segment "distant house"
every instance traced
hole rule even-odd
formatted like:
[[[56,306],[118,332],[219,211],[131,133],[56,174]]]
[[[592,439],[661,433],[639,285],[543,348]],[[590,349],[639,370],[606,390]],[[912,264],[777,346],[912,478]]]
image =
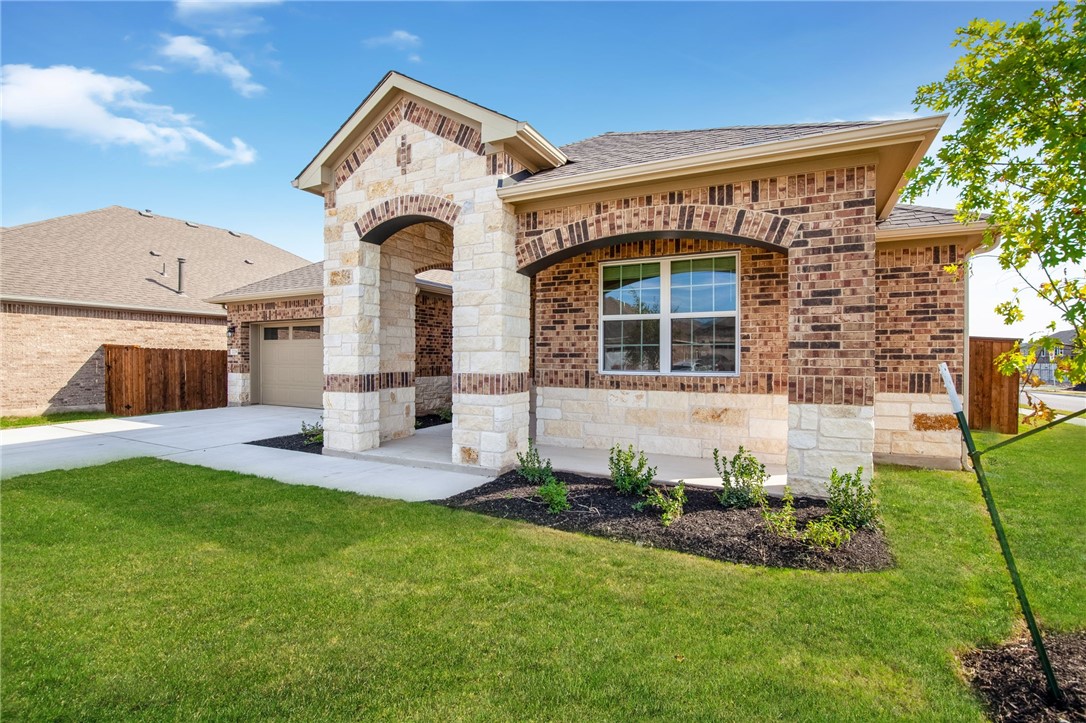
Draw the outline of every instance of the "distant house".
[[[1046,350],[1042,349],[1037,352],[1037,362],[1032,372],[1045,384],[1056,384],[1055,371],[1059,358],[1063,356],[1069,356],[1073,354],[1073,342],[1075,338],[1075,330],[1069,329],[1051,334],[1048,338],[1058,339],[1061,345],[1053,349],[1051,354]],[[1029,344],[1021,343],[1021,350],[1024,355],[1029,353]]]
[[[249,235],[116,206],[3,229],[0,253],[0,327],[4,339],[0,353],[0,410],[5,415],[36,414],[49,411],[99,409],[104,407],[103,344],[126,344],[153,347],[226,349],[226,312],[204,300],[231,288],[305,265],[308,261]]]

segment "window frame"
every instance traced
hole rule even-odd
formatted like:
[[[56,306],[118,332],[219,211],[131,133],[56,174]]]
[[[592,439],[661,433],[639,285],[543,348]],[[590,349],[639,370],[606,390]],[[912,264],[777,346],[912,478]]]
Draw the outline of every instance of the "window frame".
[[[668,376],[739,377],[741,370],[741,294],[742,280],[740,251],[683,254],[611,260],[599,263],[598,275],[597,302],[598,315],[597,372],[602,375],[629,376]],[[735,261],[736,294],[734,311],[714,312],[672,312],[653,314],[605,315],[604,310],[604,271],[606,267],[656,263],[660,264],[660,287],[661,309],[670,308],[671,296],[671,266],[673,261],[682,261],[694,259],[711,259],[733,257]],[[673,319],[706,318],[735,318],[735,370],[729,372],[707,371],[671,371],[672,354],[671,329]],[[605,341],[604,332],[604,322],[624,320],[660,320],[660,370],[609,370],[604,368]]]

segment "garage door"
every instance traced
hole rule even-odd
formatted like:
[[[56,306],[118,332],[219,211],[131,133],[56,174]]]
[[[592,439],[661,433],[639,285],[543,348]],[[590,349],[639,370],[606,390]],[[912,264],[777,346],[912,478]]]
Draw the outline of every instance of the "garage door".
[[[260,337],[259,364],[260,403],[264,404],[315,408],[322,408],[323,376],[323,345],[320,325],[311,322],[304,324],[262,326]]]

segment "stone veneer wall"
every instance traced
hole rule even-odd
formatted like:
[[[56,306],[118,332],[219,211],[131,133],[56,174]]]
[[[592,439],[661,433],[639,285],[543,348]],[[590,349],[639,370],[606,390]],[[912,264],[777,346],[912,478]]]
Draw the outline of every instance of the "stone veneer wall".
[[[415,298],[416,321],[415,396],[417,415],[431,414],[443,409],[452,409],[451,377],[452,373],[452,295],[421,291]]]
[[[103,344],[111,344],[167,348],[226,349],[226,320],[221,317],[211,317],[4,301],[0,307],[0,414],[17,416],[34,415],[50,412],[105,409],[104,385],[105,379]]]
[[[304,297],[227,304],[227,323],[236,329],[228,344],[228,405],[241,406],[250,404],[252,399],[251,375],[252,343],[251,325],[272,322],[302,320],[321,320],[324,314],[322,297]]]
[[[950,241],[930,246],[879,248],[877,257],[876,358],[877,386],[875,398],[875,459],[911,465],[960,468],[962,457],[960,434],[937,370],[939,362],[947,362],[960,394],[964,392],[965,357],[968,340],[966,336],[966,281],[944,271],[943,265],[964,262],[966,253],[959,244]]]

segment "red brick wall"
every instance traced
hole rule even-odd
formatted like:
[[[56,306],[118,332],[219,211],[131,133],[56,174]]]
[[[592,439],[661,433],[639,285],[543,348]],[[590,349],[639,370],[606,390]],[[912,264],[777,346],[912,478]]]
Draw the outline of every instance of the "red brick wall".
[[[50,411],[104,408],[104,344],[138,345],[149,347],[208,349],[226,349],[226,319],[220,318],[81,307],[3,302],[0,317],[3,341],[0,347],[0,413],[7,415],[30,415]]]
[[[447,295],[422,292],[415,297],[416,322],[415,342],[416,346],[415,377],[448,376],[452,374],[452,297]]]
[[[535,277],[533,339],[535,384],[562,387],[756,393],[784,393],[787,387],[787,259],[779,254],[730,243],[701,240],[657,240],[618,244],[573,257],[541,271]],[[605,261],[727,251],[740,251],[740,376],[615,375],[598,373],[599,315],[599,264]]]
[[[966,288],[965,282],[943,270],[943,265],[961,262],[966,255],[956,243],[935,246],[881,249],[877,253],[876,366],[879,392],[900,393],[939,393],[944,389],[937,370],[939,362],[947,362],[960,392],[964,373]]]
[[[789,250],[787,289],[778,288],[781,298],[788,297],[788,317],[779,319],[779,334],[788,339],[788,393],[791,402],[872,405],[874,396],[875,346],[875,165],[864,165],[807,173],[767,177],[720,185],[702,186],[518,213],[517,249],[540,246],[532,242],[551,231],[614,211],[644,208],[645,230],[652,231],[653,207],[693,205],[749,209],[789,219],[786,236],[794,233]],[[773,374],[773,380],[756,381],[741,375],[738,387],[735,379],[688,382],[701,385],[716,384],[721,389],[735,388],[764,391],[778,389],[781,381],[775,370],[759,370],[755,364],[743,363],[744,371]],[[592,378],[538,366],[536,375],[537,383],[590,384]],[[685,388],[681,378],[662,376],[614,383],[649,385],[655,389]],[[575,363],[584,350],[575,345],[570,351],[548,350],[550,355]],[[772,235],[763,218],[758,229],[741,231],[764,241]],[[539,319],[542,308],[536,308],[536,334],[549,325]],[[537,275],[537,296],[546,290],[540,286],[547,269]],[[568,243],[581,242],[575,234]],[[595,351],[588,366],[595,366]]]
[[[228,324],[236,329],[229,342],[228,369],[229,373],[250,373],[251,352],[250,335],[250,324],[267,322],[314,319],[319,321],[324,317],[323,297],[309,297],[305,298],[261,301],[227,305]]]

